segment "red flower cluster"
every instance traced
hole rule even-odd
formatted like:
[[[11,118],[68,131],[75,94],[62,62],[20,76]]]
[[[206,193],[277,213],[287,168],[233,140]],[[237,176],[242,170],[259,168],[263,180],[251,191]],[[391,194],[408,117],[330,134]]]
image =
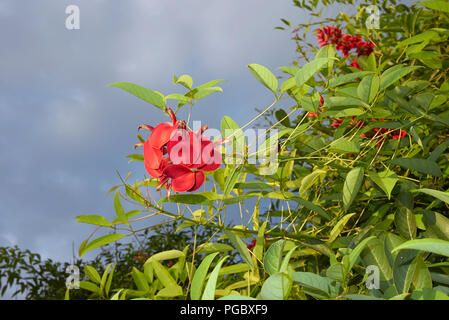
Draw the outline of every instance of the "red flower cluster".
[[[140,125],[139,129],[143,128],[151,131],[151,135],[144,143],[140,143],[135,146],[143,145],[144,161],[145,167],[147,171],[151,176],[159,179],[158,189],[165,185],[169,196],[171,190],[178,192],[192,192],[198,189],[204,183],[205,179],[204,171],[212,171],[218,169],[222,162],[222,157],[220,153],[215,147],[222,142],[213,143],[208,137],[202,135],[208,126],[203,126],[197,133],[186,129],[185,122],[177,120],[175,115],[171,109],[167,110],[172,121],[158,124],[155,128],[147,125]]]
[[[368,138],[373,138],[377,133],[379,139],[388,139],[392,138],[395,139],[399,139],[403,138],[408,134],[404,130],[400,129],[395,130],[387,134],[386,133],[390,130],[387,128],[373,128],[372,130],[362,134],[361,136]],[[364,128],[364,123],[360,120],[356,120],[355,116],[351,118],[349,125],[351,127],[355,126],[359,128]],[[341,126],[343,120],[342,118],[333,119],[332,127],[336,128]],[[372,121],[384,121],[384,119],[374,119],[373,117]]]
[[[357,62],[357,58],[360,56],[369,56],[373,51],[374,44],[371,42],[362,40],[361,36],[355,36],[343,34],[339,28],[326,26],[322,29],[317,29],[317,37],[320,47],[330,44],[336,44],[336,50],[340,50],[343,54],[346,59],[349,55],[349,53],[352,49],[356,49],[357,56],[358,57],[351,62],[351,66],[361,69]]]

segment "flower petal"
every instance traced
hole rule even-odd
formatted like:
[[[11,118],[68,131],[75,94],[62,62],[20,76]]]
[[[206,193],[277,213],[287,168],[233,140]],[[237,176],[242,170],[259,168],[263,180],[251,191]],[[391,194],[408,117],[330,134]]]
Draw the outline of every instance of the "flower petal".
[[[163,170],[163,175],[165,175],[172,179],[171,182],[171,189],[177,192],[183,192],[187,191],[192,188],[195,184],[195,172],[194,172],[186,166],[177,164],[169,165]]]
[[[214,147],[215,145],[208,138],[204,137],[203,137],[202,141],[201,156],[201,166],[198,167],[199,170],[204,171],[213,171],[217,169],[221,166],[222,162],[222,156],[220,152],[215,148]]]
[[[187,191],[191,192],[195,191],[200,188],[203,183],[204,183],[205,179],[204,173],[200,171],[196,171],[194,172],[195,176],[195,182],[193,186]]]
[[[181,130],[177,130],[167,144],[167,150],[169,157],[174,164],[181,164],[187,166],[191,168],[195,168],[201,165],[201,147],[199,137],[195,133],[191,131]]]
[[[154,148],[156,149],[160,149],[169,141],[173,131],[177,129],[177,127],[172,125],[171,123],[165,122],[167,123],[162,123],[156,126],[152,132],[151,135],[148,140],[150,145]]]
[[[148,141],[144,143],[144,151],[143,149],[144,157],[144,163],[147,170],[150,169],[159,169],[162,161],[162,157],[163,155],[162,150],[153,148],[149,142],[149,140],[146,140]]]

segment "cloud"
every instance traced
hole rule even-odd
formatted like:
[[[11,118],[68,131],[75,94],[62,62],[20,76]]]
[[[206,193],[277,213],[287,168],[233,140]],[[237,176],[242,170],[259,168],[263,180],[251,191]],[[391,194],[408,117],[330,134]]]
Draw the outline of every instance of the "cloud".
[[[281,17],[297,21],[301,16],[292,9],[291,1],[248,0],[244,1],[164,1],[160,0],[112,1],[65,1],[43,0],[28,2],[24,5],[16,1],[2,1],[0,5],[0,36],[2,40],[0,59],[2,96],[0,102],[0,168],[3,182],[0,186],[0,218],[8,223],[0,223],[0,234],[4,240],[58,259],[71,259],[74,240],[76,249],[92,230],[91,226],[76,224],[73,218],[79,214],[96,213],[113,219],[112,198],[104,192],[119,182],[114,170],[125,174],[132,169],[132,179],[141,179],[145,172],[140,163],[129,164],[124,156],[135,151],[131,148],[136,141],[137,125],[144,123],[154,124],[167,119],[157,109],[121,90],[105,85],[118,81],[134,82],[165,93],[180,92],[172,83],[173,74],[192,74],[195,85],[219,78],[228,79],[222,85],[224,93],[211,95],[195,106],[193,118],[218,129],[223,115],[229,115],[242,125],[258,113],[254,110],[272,103],[272,95],[252,77],[245,64],[256,62],[273,68],[289,64],[295,55],[289,33],[273,30]],[[65,6],[77,3],[81,14],[81,29],[70,31],[65,28]]]

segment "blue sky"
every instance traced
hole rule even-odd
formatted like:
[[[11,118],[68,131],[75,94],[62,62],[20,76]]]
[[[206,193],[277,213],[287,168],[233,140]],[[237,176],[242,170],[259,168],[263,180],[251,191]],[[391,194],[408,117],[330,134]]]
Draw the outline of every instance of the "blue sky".
[[[125,156],[133,151],[138,125],[142,123],[155,124],[166,119],[156,108],[108,84],[119,81],[130,81],[167,94],[180,91],[172,83],[173,75],[190,74],[197,85],[214,79],[227,79],[221,86],[225,92],[204,98],[194,109],[193,118],[218,129],[223,115],[229,115],[242,125],[257,115],[256,108],[261,109],[273,102],[270,93],[253,78],[246,65],[250,63],[259,63],[271,69],[290,64],[295,58],[295,46],[288,31],[273,30],[283,17],[297,24],[306,19],[290,0],[244,0],[210,1],[202,0],[180,1],[146,0],[119,1],[95,0],[62,1],[50,0],[1,0],[0,5],[0,118],[0,166],[2,182],[0,186],[0,246],[17,245],[57,260],[71,260],[73,241],[76,249],[92,230],[91,226],[75,223],[75,216],[82,214],[99,214],[110,218],[114,216],[112,195],[106,195],[108,189],[120,182],[115,173],[116,169],[123,174],[132,171],[131,179],[142,179],[145,173],[142,163],[128,163]],[[80,7],[81,29],[69,31],[65,27],[65,8],[72,3]]]

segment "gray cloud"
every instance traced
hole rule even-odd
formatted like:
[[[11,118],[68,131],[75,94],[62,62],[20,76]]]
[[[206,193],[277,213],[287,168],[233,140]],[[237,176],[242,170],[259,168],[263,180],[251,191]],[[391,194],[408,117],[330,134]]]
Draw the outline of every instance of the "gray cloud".
[[[176,1],[150,0],[118,1],[56,1],[52,0],[22,1],[3,0],[0,4],[0,71],[0,148],[0,169],[2,180],[0,187],[0,245],[16,244],[56,259],[71,259],[73,240],[76,248],[93,228],[73,222],[75,215],[93,213],[113,217],[112,198],[105,195],[108,188],[120,182],[114,173],[117,168],[123,175],[133,169],[132,179],[141,178],[145,173],[140,163],[128,164],[125,155],[133,152],[132,146],[136,141],[136,128],[139,123],[156,123],[166,119],[158,110],[116,88],[105,86],[118,80],[134,82],[165,93],[180,92],[172,83],[173,74],[191,74],[196,84],[219,78],[228,79],[223,85],[224,93],[208,97],[195,106],[194,117],[216,128],[224,115],[229,115],[242,125],[256,115],[255,109],[271,104],[273,98],[250,74],[245,65],[249,63],[260,63],[272,69],[290,63],[295,57],[295,47],[288,33],[274,30],[281,17],[300,22],[302,17],[289,0]],[[78,4],[81,11],[81,29],[72,31],[64,29],[65,9],[68,4]]]

